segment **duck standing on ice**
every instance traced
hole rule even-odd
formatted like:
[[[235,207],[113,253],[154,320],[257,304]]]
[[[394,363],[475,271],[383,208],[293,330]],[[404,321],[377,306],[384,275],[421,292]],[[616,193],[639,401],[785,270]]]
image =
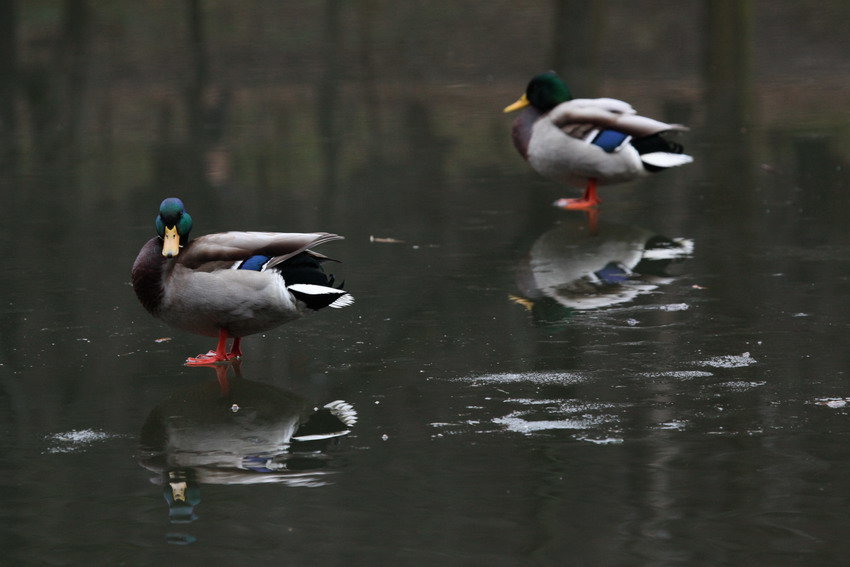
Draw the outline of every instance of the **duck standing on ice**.
[[[514,122],[512,134],[515,147],[537,172],[555,181],[586,188],[582,199],[559,199],[554,205],[569,209],[587,209],[598,205],[597,186],[625,182],[663,170],[693,162],[692,157],[684,154],[682,146],[663,137],[664,132],[688,130],[685,126],[667,123],[638,115],[629,103],[612,98],[574,99],[565,83],[553,72],[546,72],[532,78],[521,98],[504,109],[505,113],[525,109]]]
[[[305,312],[330,307],[338,308],[353,304],[353,297],[340,287],[334,287],[334,278],[325,274],[321,264],[330,259],[311,250],[312,247],[343,237],[327,233],[226,232],[206,235],[190,240],[192,220],[180,199],[169,198],[162,201],[155,223],[157,234],[145,244],[137,256],[131,272],[133,287],[142,305],[153,315],[174,327],[194,333],[218,338],[216,350],[186,360],[189,365],[215,364],[241,357],[241,337],[266,331],[301,317]],[[229,338],[234,340],[229,353],[225,348]]]

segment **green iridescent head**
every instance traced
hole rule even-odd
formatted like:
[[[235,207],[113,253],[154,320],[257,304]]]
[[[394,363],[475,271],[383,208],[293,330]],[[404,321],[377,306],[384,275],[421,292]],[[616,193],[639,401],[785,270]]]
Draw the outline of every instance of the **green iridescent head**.
[[[560,77],[553,70],[537,75],[531,79],[523,96],[518,100],[504,109],[506,113],[531,105],[540,112],[547,112],[556,106],[572,99],[570,90]]]
[[[185,245],[192,227],[192,218],[185,210],[183,203],[179,198],[167,198],[161,203],[158,215],[155,220],[157,233],[163,240],[162,256],[171,257],[178,255],[180,246]]]

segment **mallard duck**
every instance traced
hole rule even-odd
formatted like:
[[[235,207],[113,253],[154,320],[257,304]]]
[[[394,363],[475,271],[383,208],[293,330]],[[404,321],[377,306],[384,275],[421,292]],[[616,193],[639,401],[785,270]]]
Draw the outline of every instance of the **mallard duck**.
[[[309,249],[343,237],[328,233],[226,232],[206,235],[190,240],[192,219],[179,198],[166,198],[161,204],[155,223],[157,235],[145,244],[136,258],[131,274],[134,289],[141,303],[151,314],[176,328],[207,336],[219,337],[215,351],[187,359],[188,365],[202,365],[219,363],[242,356],[240,341],[242,337],[266,331],[298,318],[308,311],[327,307],[340,308],[354,303],[352,296],[340,287],[334,287],[334,276],[327,276],[320,265],[330,259]],[[233,340],[230,352],[225,349],[229,338]]]
[[[585,209],[596,206],[600,201],[597,195],[597,184],[613,184],[627,181],[669,168],[693,162],[692,157],[684,154],[682,146],[661,137],[662,132],[688,129],[682,125],[666,123],[640,115],[626,102],[612,98],[574,99],[565,83],[552,71],[532,77],[522,98],[505,108],[504,112],[525,109],[514,122],[512,134],[515,147],[537,172],[553,180],[586,188],[581,199],[561,199],[554,204],[569,209]]]

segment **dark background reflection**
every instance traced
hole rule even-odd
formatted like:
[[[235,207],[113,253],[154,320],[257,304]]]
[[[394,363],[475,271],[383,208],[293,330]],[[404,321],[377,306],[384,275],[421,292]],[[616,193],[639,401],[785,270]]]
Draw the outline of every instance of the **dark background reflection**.
[[[0,272],[1,552],[8,563],[150,564],[162,559],[240,563],[247,557],[303,564],[561,565],[840,564],[847,553],[847,373],[848,187],[850,9],[844,1],[632,2],[602,1],[401,3],[378,0],[342,2],[120,2],[0,0],[0,182],[5,269]],[[205,350],[206,339],[172,331],[142,311],[127,281],[132,259],[151,234],[157,204],[178,194],[192,212],[198,234],[233,229],[336,232],[348,238],[326,252],[345,261],[335,271],[357,298],[356,306],[246,340],[245,375],[313,402],[343,399],[357,407],[359,423],[334,451],[332,483],[314,489],[277,485],[204,487],[203,514],[175,537],[160,492],[133,457],[148,412],[174,392],[210,380],[209,373],[179,366],[186,353]],[[518,268],[540,236],[576,219],[548,205],[566,190],[536,176],[512,149],[503,106],[518,97],[532,74],[550,68],[560,71],[578,96],[612,96],[628,100],[642,113],[691,126],[682,141],[696,160],[691,166],[604,192],[601,220],[695,242],[694,254],[678,263],[674,280],[627,303],[541,322],[515,301]],[[55,450],[55,434],[84,433],[68,450]]]

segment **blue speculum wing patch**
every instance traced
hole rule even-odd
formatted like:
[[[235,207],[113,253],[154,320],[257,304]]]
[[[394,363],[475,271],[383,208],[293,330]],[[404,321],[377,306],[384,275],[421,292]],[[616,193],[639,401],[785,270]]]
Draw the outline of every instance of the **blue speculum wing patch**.
[[[269,260],[271,256],[260,255],[256,255],[244,260],[238,269],[246,270],[261,271],[263,267]]]
[[[602,281],[607,284],[619,284],[629,279],[629,273],[621,266],[613,262],[610,262],[600,270],[595,272],[595,275]]]
[[[609,153],[613,152],[625,143],[630,137],[629,135],[613,130],[601,130],[596,136],[591,143],[600,147],[606,152]]]

